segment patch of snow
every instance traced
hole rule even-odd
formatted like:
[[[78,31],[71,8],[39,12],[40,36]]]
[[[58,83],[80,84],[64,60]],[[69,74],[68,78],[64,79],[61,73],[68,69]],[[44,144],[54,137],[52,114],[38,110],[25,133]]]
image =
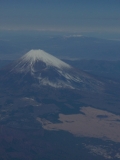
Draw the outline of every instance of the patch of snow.
[[[58,70],[59,73],[64,76],[67,80],[71,80],[75,82],[82,82],[82,80],[78,77],[71,74],[71,76],[69,73],[65,72],[65,73],[60,70]]]
[[[24,98],[25,100],[29,100],[34,101],[34,99],[33,98],[25,97]]]
[[[67,38],[73,38],[71,37],[75,38],[80,37],[85,37],[82,35],[77,34],[73,35],[69,35],[64,37]]]
[[[42,85],[47,86],[48,85],[55,88],[69,88],[74,89],[74,87],[72,87],[72,85],[68,83],[61,80],[57,80],[56,82],[49,81],[49,79],[48,78],[44,78],[42,79],[38,79],[41,81],[39,83]]]

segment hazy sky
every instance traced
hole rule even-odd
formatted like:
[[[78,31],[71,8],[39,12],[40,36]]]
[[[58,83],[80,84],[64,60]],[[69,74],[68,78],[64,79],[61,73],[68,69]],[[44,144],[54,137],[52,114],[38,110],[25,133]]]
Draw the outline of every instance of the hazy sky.
[[[120,35],[120,0],[83,0],[85,1],[79,0],[0,0],[0,30],[36,30],[43,31],[41,30],[50,31],[61,31],[65,32],[82,33],[82,34],[87,33],[91,33],[101,35],[107,34],[116,35]]]

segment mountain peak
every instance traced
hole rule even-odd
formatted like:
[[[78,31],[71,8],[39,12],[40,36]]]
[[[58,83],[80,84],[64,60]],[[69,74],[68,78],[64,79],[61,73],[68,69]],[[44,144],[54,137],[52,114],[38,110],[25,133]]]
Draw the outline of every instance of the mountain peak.
[[[37,61],[41,61],[47,64],[45,65],[48,66],[53,66],[57,68],[71,68],[71,66],[69,65],[57,58],[44,51],[39,49],[40,50],[31,50],[25,54],[25,55],[21,57],[21,60],[24,62],[28,62],[32,64],[33,64]]]
[[[98,88],[96,87],[101,88],[102,84],[101,83],[85,73],[81,71],[76,70],[76,69],[57,58],[49,54],[42,50],[30,50],[29,52],[24,55],[19,59],[13,63],[8,67],[6,67],[2,73],[4,72],[6,76],[3,76],[3,80],[2,83],[6,82],[6,84],[12,82],[10,83],[17,86],[19,85],[23,86],[25,85],[40,86],[38,87],[45,86],[50,86],[56,88],[68,88],[77,89],[82,88],[86,89],[91,88],[92,90]]]

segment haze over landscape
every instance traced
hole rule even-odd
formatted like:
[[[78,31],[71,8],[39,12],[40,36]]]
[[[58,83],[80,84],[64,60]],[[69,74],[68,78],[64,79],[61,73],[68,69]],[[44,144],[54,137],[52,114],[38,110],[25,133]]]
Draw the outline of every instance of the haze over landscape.
[[[29,0],[23,1],[9,0],[0,0],[0,160],[92,160],[104,160],[108,159],[115,160],[120,160],[120,138],[119,134],[120,130],[120,8],[120,0],[104,0],[99,1],[93,0],[73,0],[60,0]]]

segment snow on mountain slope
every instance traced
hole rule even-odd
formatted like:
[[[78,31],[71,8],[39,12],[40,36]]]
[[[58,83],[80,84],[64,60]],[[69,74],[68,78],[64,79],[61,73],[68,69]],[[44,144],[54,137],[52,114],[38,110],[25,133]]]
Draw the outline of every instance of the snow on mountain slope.
[[[82,81],[78,75],[74,75],[76,74],[72,71],[75,70],[71,66],[57,58],[49,54],[42,50],[30,50],[29,52],[24,55],[13,64],[11,68],[10,73],[19,74],[23,74],[25,75],[30,74],[35,80],[36,78],[40,86],[41,85],[48,85],[56,88],[65,87],[74,88],[71,83],[74,82],[74,83],[78,83]]]
[[[62,61],[55,57],[41,50],[31,50],[19,59],[13,63],[3,71],[7,72],[6,73],[6,79],[10,82],[14,84],[16,83],[17,85],[24,84],[34,85],[33,84],[40,86],[50,86],[56,88],[78,88],[76,89],[83,88],[94,88],[101,85],[101,83],[85,73],[81,71],[77,71],[76,69]]]
[[[71,66],[62,61],[55,57],[42,50],[38,49],[40,50],[31,50],[23,56],[20,59],[14,69],[16,69],[17,72],[17,70],[23,72],[24,72],[28,70],[33,69],[34,64],[38,62],[40,62],[44,63],[47,67],[52,66],[50,67],[55,67],[59,69],[66,68],[71,68]]]

